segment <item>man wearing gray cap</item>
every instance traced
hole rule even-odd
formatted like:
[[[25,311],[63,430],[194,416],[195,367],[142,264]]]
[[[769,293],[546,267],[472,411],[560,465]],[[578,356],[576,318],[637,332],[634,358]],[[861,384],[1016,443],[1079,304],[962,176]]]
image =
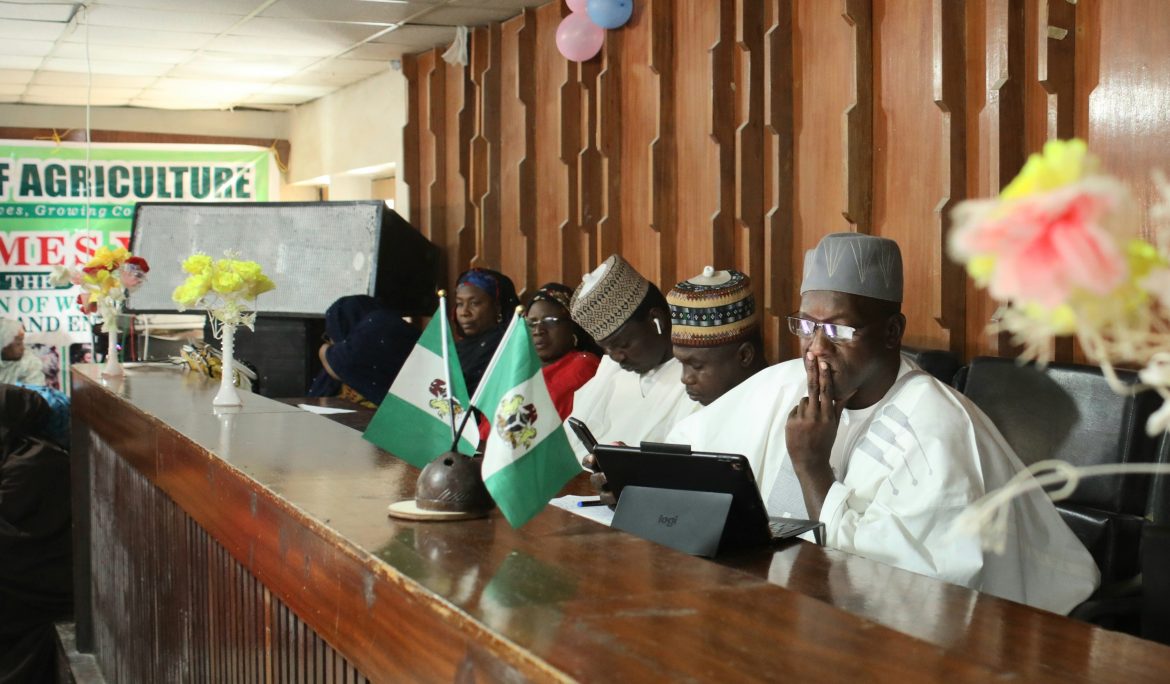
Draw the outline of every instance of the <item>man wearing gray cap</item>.
[[[1024,468],[990,421],[962,395],[917,368],[899,353],[906,320],[902,312],[902,265],[899,247],[892,240],[851,233],[827,235],[805,258],[800,310],[788,317],[789,330],[800,338],[802,357],[763,370],[676,426],[666,441],[691,444],[696,449],[741,453],[748,457],[771,515],[820,520],[825,524],[825,545],[1054,612],[1066,613],[1090,595],[1100,581],[1095,562],[1040,491],[1014,500],[1004,553],[984,551],[977,535],[951,534],[951,522],[968,505]]]

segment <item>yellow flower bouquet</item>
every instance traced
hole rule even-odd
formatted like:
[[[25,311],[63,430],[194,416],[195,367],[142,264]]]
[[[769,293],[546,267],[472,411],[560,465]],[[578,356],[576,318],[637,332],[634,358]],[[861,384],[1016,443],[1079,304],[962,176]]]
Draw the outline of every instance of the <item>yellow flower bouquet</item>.
[[[205,308],[213,320],[220,325],[242,325],[252,329],[255,321],[254,307],[257,296],[274,289],[275,285],[263,272],[259,264],[254,261],[236,260],[231,253],[220,259],[213,259],[205,254],[197,253],[184,260],[182,270],[188,274],[187,280],[174,290],[172,298],[179,306],[179,311],[200,307]]]
[[[196,253],[183,262],[182,269],[189,277],[172,293],[172,298],[178,305],[180,311],[190,308],[201,307],[208,311],[214,336],[222,341],[223,368],[234,368],[234,334],[237,327],[242,325],[254,330],[255,316],[255,300],[259,295],[274,289],[275,285],[256,262],[236,259],[233,253],[225,253],[225,258],[213,259],[206,254]],[[220,389],[213,402],[214,406],[237,406],[242,404],[233,381],[234,372],[222,373]]]

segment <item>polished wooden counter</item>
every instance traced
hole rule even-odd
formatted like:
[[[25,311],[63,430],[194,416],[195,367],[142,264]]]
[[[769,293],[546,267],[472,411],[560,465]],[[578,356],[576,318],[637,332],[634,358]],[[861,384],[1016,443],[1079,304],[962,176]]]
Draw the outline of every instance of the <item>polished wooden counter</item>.
[[[460,523],[410,523],[386,517],[387,504],[412,496],[418,470],[365,442],[350,426],[251,394],[237,414],[213,414],[214,384],[169,368],[131,368],[123,380],[102,380],[96,366],[76,366],[73,375],[75,490],[81,486],[79,538],[93,562],[82,580],[92,592],[92,626],[80,608],[79,641],[89,640],[108,679],[119,681],[299,681],[306,671],[321,681],[464,681],[740,681],[744,680],[987,681],[1162,681],[1170,670],[1170,648],[1095,627],[802,542],[713,562],[681,554],[550,507],[519,531],[498,516]]]

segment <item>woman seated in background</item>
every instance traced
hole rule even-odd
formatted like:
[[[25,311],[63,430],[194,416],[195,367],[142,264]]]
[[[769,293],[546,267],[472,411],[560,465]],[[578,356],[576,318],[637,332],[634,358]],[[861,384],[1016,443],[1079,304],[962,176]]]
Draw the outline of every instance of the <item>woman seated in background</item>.
[[[516,307],[519,303],[514,284],[507,276],[490,269],[475,268],[462,273],[458,278],[455,291],[454,318],[456,330],[461,339],[455,345],[469,394],[474,394],[490,360],[499,344]]]
[[[24,341],[25,332],[19,320],[0,318],[0,383],[23,383],[31,385],[45,385],[45,379],[41,359],[25,346]]]
[[[336,396],[372,408],[380,404],[418,339],[421,333],[405,321],[397,310],[384,306],[375,298],[363,295],[341,297],[328,308],[325,318],[325,340],[319,351],[324,370],[314,380],[308,396]]]
[[[531,298],[526,315],[534,346],[543,364],[543,375],[551,397],[562,420],[566,419],[572,411],[574,392],[594,376],[600,362],[601,348],[581,327],[570,319],[569,304],[573,290],[565,285],[556,282],[543,285]]]

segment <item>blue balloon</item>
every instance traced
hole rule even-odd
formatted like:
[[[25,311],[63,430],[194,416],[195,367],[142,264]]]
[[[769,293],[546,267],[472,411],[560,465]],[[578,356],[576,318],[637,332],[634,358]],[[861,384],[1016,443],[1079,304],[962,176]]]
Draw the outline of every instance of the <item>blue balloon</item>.
[[[633,10],[633,0],[588,0],[586,7],[589,18],[597,25],[605,29],[614,29],[620,27],[629,21]]]

